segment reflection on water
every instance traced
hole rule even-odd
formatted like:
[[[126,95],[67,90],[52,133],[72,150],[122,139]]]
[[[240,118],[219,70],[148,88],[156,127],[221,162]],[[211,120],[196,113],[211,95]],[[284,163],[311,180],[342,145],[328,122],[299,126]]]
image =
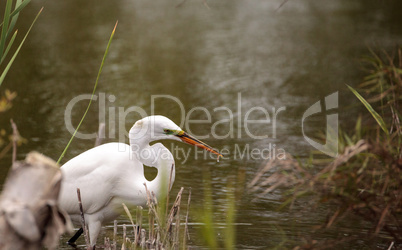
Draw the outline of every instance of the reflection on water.
[[[20,159],[29,151],[36,150],[57,159],[70,137],[64,123],[64,110],[69,101],[78,95],[91,92],[107,40],[116,20],[120,22],[97,90],[106,95],[105,103],[95,102],[82,127],[82,131],[89,133],[97,130],[99,121],[98,111],[104,108],[107,131],[111,131],[109,141],[118,141],[118,128],[124,126],[128,129],[141,115],[133,112],[120,116],[119,108],[126,112],[129,107],[138,106],[150,115],[152,103],[155,113],[164,115],[179,123],[185,118],[193,120],[207,120],[209,112],[211,122],[187,125],[194,135],[211,135],[205,142],[229,153],[227,159],[217,162],[213,159],[204,159],[192,152],[186,161],[177,158],[177,174],[173,192],[177,192],[180,187],[193,187],[193,207],[202,207],[203,171],[209,171],[212,177],[216,220],[224,221],[226,183],[244,173],[248,181],[264,161],[261,157],[240,157],[245,149],[263,149],[272,146],[303,157],[312,149],[302,136],[301,117],[307,108],[335,91],[339,91],[340,119],[348,118],[348,114],[342,108],[349,104],[350,95],[345,90],[344,83],[355,85],[361,81],[360,58],[367,53],[367,47],[391,48],[402,41],[400,7],[400,2],[358,1],[341,0],[321,2],[309,0],[289,1],[277,11],[282,1],[244,1],[236,0],[208,1],[209,9],[200,1],[187,1],[180,7],[176,7],[177,1],[88,1],[66,1],[33,1],[26,9],[19,25],[24,29],[41,5],[45,5],[45,9],[2,87],[17,91],[19,95],[11,111],[0,117],[1,128],[8,127],[10,116],[17,122],[22,135],[30,141],[19,149]],[[237,231],[237,243],[239,248],[274,246],[284,241],[307,235],[311,227],[324,219],[325,210],[306,217],[295,210],[277,212],[277,206],[281,201],[281,193],[272,193],[253,203],[251,194],[238,198]],[[64,161],[93,146],[94,141],[75,139]],[[325,116],[307,121],[309,136],[325,128]],[[255,106],[268,111],[270,121],[263,124],[244,124],[245,117],[248,112],[248,120],[265,120],[267,115],[260,110],[249,112]],[[73,111],[73,124],[77,123],[87,103],[80,102]],[[201,246],[202,242],[197,239],[196,223],[191,230],[191,244]],[[9,156],[0,161],[2,181],[10,161]],[[212,136],[211,124],[229,118],[213,129],[224,140]],[[193,150],[185,145],[167,142],[165,146]],[[180,103],[167,98],[152,99],[152,95],[168,95],[178,99]],[[254,140],[249,134],[261,136],[268,135],[266,139]],[[284,108],[277,116],[274,124],[273,117],[280,108]],[[319,237],[336,237],[336,232]],[[238,183],[238,189],[242,191],[243,183]]]

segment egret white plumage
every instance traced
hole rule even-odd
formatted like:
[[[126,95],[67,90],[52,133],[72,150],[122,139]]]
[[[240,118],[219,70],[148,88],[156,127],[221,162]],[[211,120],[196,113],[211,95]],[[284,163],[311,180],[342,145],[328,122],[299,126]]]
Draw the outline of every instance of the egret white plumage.
[[[63,178],[59,200],[59,204],[70,216],[74,224],[80,225],[81,219],[76,190],[80,188],[82,202],[85,219],[88,226],[91,246],[95,246],[102,224],[113,220],[119,216],[123,202],[133,205],[145,205],[147,200],[144,183],[146,184],[148,189],[158,195],[162,184],[168,185],[170,176],[172,176],[170,189],[174,181],[175,174],[174,159],[170,151],[160,143],[149,145],[152,141],[167,139],[185,142],[199,147],[221,156],[218,152],[211,147],[186,133],[171,120],[163,116],[150,116],[137,121],[129,131],[130,145],[122,143],[107,143],[84,152],[70,160],[61,167]],[[143,165],[158,168],[158,174],[151,182],[145,178]],[[68,242],[74,242],[79,236],[82,229]]]

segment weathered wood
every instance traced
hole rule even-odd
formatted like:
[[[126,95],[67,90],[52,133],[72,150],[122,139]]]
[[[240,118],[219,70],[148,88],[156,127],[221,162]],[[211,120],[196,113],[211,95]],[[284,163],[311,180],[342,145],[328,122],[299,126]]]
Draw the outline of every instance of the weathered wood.
[[[61,184],[62,176],[60,169],[54,161],[36,152],[28,153],[25,161],[14,162],[8,174],[0,199],[0,249],[41,249],[44,247],[51,249],[55,249],[59,242],[60,235],[67,231],[72,231],[72,225],[68,215],[57,206],[57,202]]]

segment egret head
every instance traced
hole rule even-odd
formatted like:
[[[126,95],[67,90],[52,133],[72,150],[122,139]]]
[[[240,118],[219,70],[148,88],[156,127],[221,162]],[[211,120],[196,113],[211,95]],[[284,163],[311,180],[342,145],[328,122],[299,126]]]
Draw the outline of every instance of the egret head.
[[[185,143],[199,147],[203,149],[211,152],[219,156],[223,156],[221,154],[208,145],[192,136],[183,131],[181,128],[168,118],[160,115],[154,116],[149,116],[142,119],[136,122],[130,131],[130,141],[132,137],[136,140],[143,140],[148,142],[159,140],[168,139],[185,142]]]

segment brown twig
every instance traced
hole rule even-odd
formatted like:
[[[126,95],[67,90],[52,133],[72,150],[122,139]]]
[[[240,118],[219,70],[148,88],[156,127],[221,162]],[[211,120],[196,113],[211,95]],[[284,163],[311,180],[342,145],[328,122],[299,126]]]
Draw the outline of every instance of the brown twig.
[[[167,196],[166,200],[167,198],[166,205],[166,216],[168,213],[169,201],[170,191],[172,183],[172,179],[174,167],[174,164],[172,164],[169,178],[169,182],[167,192]]]
[[[133,228],[134,232],[134,237],[136,240],[137,236],[136,226],[135,224],[132,217],[130,212],[128,208],[125,204],[126,203],[122,203],[122,205],[127,215],[128,216]]]
[[[135,239],[134,244],[136,245],[138,244],[141,237],[142,223],[142,214],[143,208],[141,206],[137,206],[136,221],[137,225],[135,229]]]
[[[113,249],[111,248],[110,239],[108,237],[105,237],[104,240],[104,249]]]
[[[122,250],[125,250],[126,248],[126,226],[127,225],[123,224],[123,239]]]
[[[184,189],[182,186],[172,207],[168,216],[166,227],[166,232],[169,232],[171,229],[171,225],[172,227],[174,217],[176,216],[179,211],[180,207],[182,193]],[[165,242],[167,234],[166,233],[164,240],[163,238],[163,242]],[[179,226],[178,224],[177,226]]]
[[[155,234],[154,225],[155,219],[157,224],[160,224],[161,222],[159,218],[158,214],[155,207],[155,203],[151,193],[148,189],[146,183],[144,183],[145,188],[147,196],[147,204],[149,211],[149,218],[150,216],[149,223],[150,227],[149,238],[151,242],[152,245],[156,243],[158,246],[159,237],[159,233],[157,232],[155,236],[154,232]]]
[[[188,229],[188,220],[190,207],[191,195],[191,188],[189,188],[189,194],[188,199],[187,210],[185,220],[185,226],[183,240],[183,249],[185,249],[186,243],[186,239],[190,240],[190,237]]]
[[[114,227],[113,242],[113,249],[116,250],[117,248],[116,235],[117,237],[117,220],[114,220]]]
[[[11,120],[10,120],[13,131],[13,137],[12,141],[13,145],[12,164],[13,162],[13,165],[16,160],[17,152],[17,144],[19,136],[19,133],[16,125],[13,120],[12,118]]]
[[[178,206],[176,215],[175,229],[173,237],[173,246],[171,247],[177,248],[179,246],[180,230],[180,206]]]
[[[87,249],[91,249],[90,243],[89,240],[89,236],[88,231],[85,220],[81,198],[81,195],[80,190],[81,189],[77,188],[77,194],[79,206],[81,215],[81,219],[82,227],[84,231],[84,236],[87,248]]]
[[[141,248],[145,248],[146,242],[146,233],[145,229],[141,229],[141,242],[140,244]]]
[[[149,211],[149,240],[151,244],[153,244],[154,238],[154,218],[150,210]]]

